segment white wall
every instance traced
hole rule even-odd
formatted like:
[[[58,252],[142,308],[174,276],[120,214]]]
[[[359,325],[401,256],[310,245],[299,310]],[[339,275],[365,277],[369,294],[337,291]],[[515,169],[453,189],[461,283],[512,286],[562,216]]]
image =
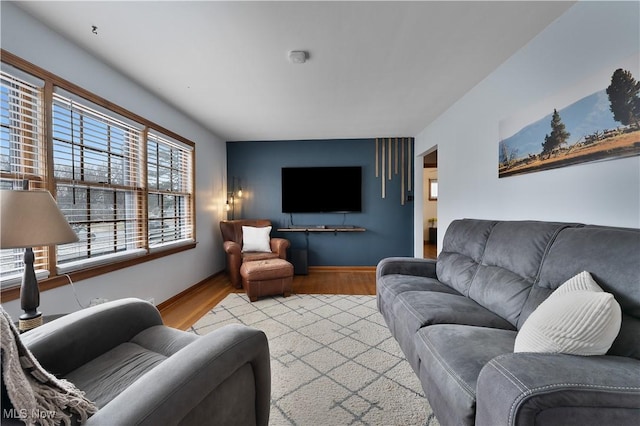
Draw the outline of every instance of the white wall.
[[[438,180],[439,184],[438,217],[439,228],[444,231],[453,219],[462,218],[555,220],[640,228],[640,157],[592,163],[498,179],[498,157],[499,121],[557,94],[607,67],[612,70],[620,63],[628,64],[628,59],[639,53],[639,2],[580,2],[566,12],[420,133],[416,138],[416,153],[423,153],[438,145]],[[422,251],[422,203],[415,203],[415,254],[420,255]],[[415,177],[421,181],[422,169],[415,168]],[[438,237],[440,248],[444,232],[440,232]],[[633,71],[635,79],[640,79],[638,71]]]
[[[156,305],[223,269],[225,263],[218,223],[224,216],[224,188],[226,173],[226,146],[225,142],[183,114],[143,89],[113,69],[106,66],[90,54],[67,41],[23,12],[12,4],[2,1],[1,6],[1,38],[2,48],[23,58],[104,98],[152,121],[196,143],[196,227],[197,248],[146,263],[75,283],[75,290],[82,304],[87,305],[92,298],[100,297],[112,300],[126,297],[155,298]],[[46,314],[76,311],[80,308],[69,285],[41,293],[41,310]],[[19,300],[2,302],[3,307],[15,319],[20,313]]]

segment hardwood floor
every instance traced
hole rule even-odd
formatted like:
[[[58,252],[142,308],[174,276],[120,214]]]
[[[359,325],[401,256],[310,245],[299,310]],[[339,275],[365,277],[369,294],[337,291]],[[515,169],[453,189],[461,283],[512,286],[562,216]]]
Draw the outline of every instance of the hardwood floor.
[[[186,330],[198,320],[202,316],[211,309],[232,292],[236,291],[225,274],[221,273],[190,288],[184,292],[163,303],[158,306],[160,313],[165,324],[171,327]]]
[[[424,258],[431,259],[436,259],[437,257],[437,245],[432,243],[424,242],[424,255],[423,253]]]
[[[232,292],[242,292],[242,289],[235,289],[231,284],[226,274],[221,273],[192,287],[184,292],[158,306],[165,325],[184,330],[192,326],[195,322]],[[375,267],[309,267],[309,275],[295,275],[293,281],[293,294],[337,294],[376,295],[375,280]]]
[[[242,289],[235,289],[231,284],[226,274],[220,273],[211,278],[196,285],[166,302],[158,306],[165,324],[178,329],[186,330],[208,311],[212,309],[231,292],[242,292]],[[375,295],[375,267],[309,267],[309,275],[295,275],[293,281],[293,294],[336,294]],[[424,243],[424,257],[436,259],[437,255],[437,246],[434,244]]]

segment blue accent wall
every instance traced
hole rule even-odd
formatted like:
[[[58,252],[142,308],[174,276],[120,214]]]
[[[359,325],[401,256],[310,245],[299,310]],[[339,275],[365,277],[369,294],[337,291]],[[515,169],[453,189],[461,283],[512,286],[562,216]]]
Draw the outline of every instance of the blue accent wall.
[[[233,217],[237,219],[270,219],[275,227],[271,235],[289,239],[295,248],[306,248],[308,238],[308,266],[373,266],[387,256],[413,256],[413,201],[406,201],[411,192],[407,192],[405,183],[405,205],[401,205],[401,184],[400,173],[392,173],[392,179],[386,181],[386,199],[381,198],[381,178],[375,176],[375,139],[351,139],[341,140],[227,142],[228,185],[230,191],[235,178],[236,191],[239,177],[244,197],[236,202]],[[362,213],[296,213],[291,215],[281,211],[281,167],[308,167],[313,166],[362,166]],[[276,229],[292,225],[351,225],[366,228],[366,232],[320,233],[279,233]],[[405,172],[411,175],[412,167],[406,167]],[[233,218],[230,210],[228,218]]]

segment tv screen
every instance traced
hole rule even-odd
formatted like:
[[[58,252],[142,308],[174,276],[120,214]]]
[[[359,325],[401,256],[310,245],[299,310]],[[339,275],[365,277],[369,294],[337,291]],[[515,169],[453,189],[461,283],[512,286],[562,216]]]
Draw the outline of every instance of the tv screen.
[[[362,212],[361,190],[362,179],[361,167],[356,166],[352,167],[288,167],[282,168],[282,211],[285,213]]]

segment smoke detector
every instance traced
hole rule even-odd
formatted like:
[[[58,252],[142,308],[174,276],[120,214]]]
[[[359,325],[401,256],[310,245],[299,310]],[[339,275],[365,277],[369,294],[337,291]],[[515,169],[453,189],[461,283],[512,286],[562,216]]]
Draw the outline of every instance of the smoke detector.
[[[301,64],[305,63],[308,58],[308,52],[299,50],[294,50],[289,52],[288,57],[290,62],[294,64]]]

